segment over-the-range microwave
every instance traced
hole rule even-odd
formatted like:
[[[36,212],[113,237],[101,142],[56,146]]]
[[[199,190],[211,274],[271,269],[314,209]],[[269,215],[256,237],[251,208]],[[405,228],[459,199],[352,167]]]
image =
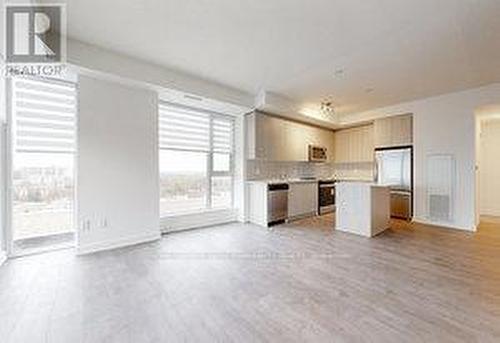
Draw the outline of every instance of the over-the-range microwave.
[[[309,145],[308,154],[308,160],[312,162],[326,162],[327,160],[327,148],[319,146],[311,145]]]

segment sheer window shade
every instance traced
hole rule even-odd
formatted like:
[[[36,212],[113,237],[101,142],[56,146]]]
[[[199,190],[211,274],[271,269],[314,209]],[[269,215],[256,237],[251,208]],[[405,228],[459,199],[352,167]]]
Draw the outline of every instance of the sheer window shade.
[[[208,152],[210,149],[210,115],[179,107],[165,104],[160,104],[159,109],[159,143],[161,149],[173,149]]]
[[[168,216],[180,214],[201,212],[206,209],[220,209],[231,208],[233,204],[233,181],[234,121],[231,117],[200,109],[189,108],[160,101],[159,106],[160,189],[160,211],[162,216]]]
[[[233,121],[228,119],[220,118],[214,118],[213,121],[213,151],[220,153],[231,153],[233,145]]]
[[[15,131],[15,147],[17,151],[28,152],[75,152],[76,120],[76,88],[74,84],[56,81],[38,80],[21,78],[11,80],[14,84],[13,91],[13,107]]]
[[[159,108],[159,145],[160,149],[167,149],[193,151],[208,152],[232,153],[234,124],[232,119],[217,115],[165,103],[160,103]]]

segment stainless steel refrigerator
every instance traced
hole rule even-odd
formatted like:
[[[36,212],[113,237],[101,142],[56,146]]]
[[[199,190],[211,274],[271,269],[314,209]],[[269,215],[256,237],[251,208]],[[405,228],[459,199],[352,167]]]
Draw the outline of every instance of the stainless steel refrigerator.
[[[391,216],[411,220],[413,211],[413,152],[412,147],[399,147],[397,148],[381,148],[375,150],[376,170],[376,179],[378,184],[391,187]]]

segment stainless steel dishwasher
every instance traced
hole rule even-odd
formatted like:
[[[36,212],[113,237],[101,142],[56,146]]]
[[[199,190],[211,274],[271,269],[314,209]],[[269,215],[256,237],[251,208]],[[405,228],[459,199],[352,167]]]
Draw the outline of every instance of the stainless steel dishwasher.
[[[275,184],[269,184],[268,187],[267,201],[268,217],[268,226],[270,226],[282,223],[288,218],[288,197],[289,185],[286,183],[279,183]]]

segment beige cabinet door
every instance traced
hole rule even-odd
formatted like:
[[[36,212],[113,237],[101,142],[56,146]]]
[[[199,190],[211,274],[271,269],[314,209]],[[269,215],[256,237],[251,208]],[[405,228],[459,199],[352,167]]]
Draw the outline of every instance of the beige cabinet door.
[[[256,154],[257,158],[272,161],[282,161],[286,159],[286,154],[284,150],[286,146],[285,140],[286,135],[284,121],[278,118],[258,113],[256,117],[256,126],[255,124],[256,132],[255,137]]]
[[[288,156],[287,152],[286,121],[279,118],[275,118],[273,117],[271,121],[271,137],[269,138],[271,151],[270,156],[270,160],[277,161],[287,161]]]
[[[404,115],[379,119],[375,120],[374,127],[375,139],[375,145],[377,148],[386,147],[393,147],[409,145],[413,144],[413,116],[411,115]]]
[[[311,215],[315,214],[317,212],[318,196],[318,188],[317,183],[292,183],[289,190],[288,197],[288,214],[289,218],[300,217],[300,216]]]
[[[270,161],[308,161],[308,151],[309,145],[315,145],[327,148],[328,161],[332,161],[337,152],[334,150],[335,142],[335,137],[333,131],[272,116],[256,112],[246,118],[246,126],[247,158],[252,159],[260,159]]]
[[[343,163],[347,162],[348,156],[348,133],[344,130],[339,130],[341,131],[336,131],[334,134],[334,159],[335,163]]]
[[[412,132],[413,130],[413,126],[412,115],[406,115],[402,116],[394,117],[392,121],[391,132],[391,142],[392,146],[398,146],[411,145],[413,141],[413,136]]]
[[[321,146],[322,146],[327,149],[327,162],[333,162],[334,154],[334,135],[333,131],[327,130],[319,130],[318,134],[320,138],[321,142]]]
[[[255,113],[245,115],[245,155],[247,159],[257,159],[256,152],[256,140],[255,133],[256,117]]]
[[[368,162],[373,161],[374,156],[373,153],[374,148],[373,139],[373,126],[371,125],[366,126],[336,131],[334,135],[334,159],[336,163],[349,163]]]
[[[257,113],[255,115],[255,134],[254,132],[255,138],[255,155],[257,159],[267,159],[269,154],[268,147],[270,142],[268,141],[271,135],[270,127],[268,123],[267,116]]]
[[[287,161],[307,161],[307,144],[304,138],[304,129],[300,124],[290,121],[286,125],[286,144],[285,149],[287,152]]]
[[[360,149],[359,162],[370,162],[374,161],[374,130],[373,125],[369,125],[361,128],[360,133],[361,136],[359,138],[360,142]]]
[[[375,147],[386,147],[391,146],[392,142],[392,122],[390,118],[379,119],[375,120],[374,125],[374,131]]]

